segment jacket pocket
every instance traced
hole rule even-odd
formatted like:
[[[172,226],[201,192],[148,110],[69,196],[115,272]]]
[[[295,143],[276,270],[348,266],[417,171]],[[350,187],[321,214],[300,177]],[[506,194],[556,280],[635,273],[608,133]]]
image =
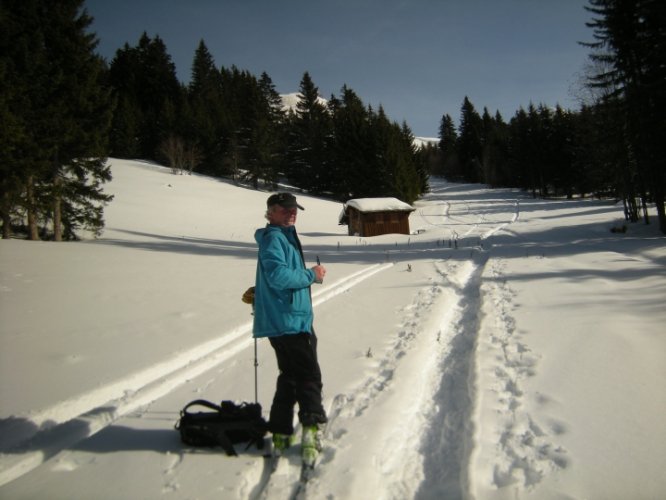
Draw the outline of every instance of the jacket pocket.
[[[292,304],[291,304],[293,312],[299,314],[309,314],[311,309],[309,291],[306,287],[305,289],[294,290],[292,293]]]

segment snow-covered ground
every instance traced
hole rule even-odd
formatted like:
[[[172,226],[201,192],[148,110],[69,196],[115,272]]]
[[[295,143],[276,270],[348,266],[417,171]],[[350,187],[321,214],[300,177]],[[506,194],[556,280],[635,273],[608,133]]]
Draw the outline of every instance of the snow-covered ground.
[[[666,498],[666,329],[666,240],[653,226],[631,225],[624,235],[609,230],[623,223],[621,206],[603,200],[534,200],[515,190],[496,190],[432,180],[432,192],[419,201],[410,219],[412,236],[350,237],[337,223],[341,204],[298,195],[304,207],[297,224],[310,264],[319,256],[328,271],[324,284],[312,287],[325,397],[330,419],[325,452],[305,497],[335,499],[477,498],[600,499]],[[101,239],[70,243],[0,241],[0,499],[150,499],[289,498],[298,475],[296,454],[269,479],[264,451],[251,449],[232,459],[220,451],[184,448],[173,426],[183,405],[194,398],[254,400],[254,359],[250,310],[239,298],[254,279],[256,251],[252,233],[263,224],[266,194],[200,176],[174,176],[168,169],[138,161],[111,160],[114,179],[106,189],[116,197],[106,210],[107,229]],[[268,413],[277,371],[269,343],[258,341],[258,398]]]

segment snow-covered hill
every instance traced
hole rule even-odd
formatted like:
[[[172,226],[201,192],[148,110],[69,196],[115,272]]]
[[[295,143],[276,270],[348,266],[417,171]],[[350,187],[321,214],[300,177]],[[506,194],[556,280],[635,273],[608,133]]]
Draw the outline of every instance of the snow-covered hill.
[[[430,146],[429,145],[435,146],[439,143],[439,139],[437,138],[425,137],[415,137],[414,140],[414,144],[418,147]]]
[[[621,208],[606,201],[532,200],[515,191],[433,181],[433,191],[417,204],[410,220],[413,234],[356,239],[337,224],[340,204],[298,195],[305,208],[297,224],[310,264],[319,257],[328,270],[326,282],[313,288],[325,400],[330,418],[322,462],[307,490],[306,498],[364,499],[369,498],[663,498],[666,493],[666,426],[664,300],[666,293],[666,246],[654,227],[631,225],[626,235],[609,232],[621,222]],[[264,224],[265,194],[201,176],[175,176],[166,168],[142,162],[111,160],[114,179],[106,190],[116,197],[106,212],[107,229],[101,239],[70,243],[0,241],[0,498],[98,499],[289,498],[298,470],[296,455],[269,480],[264,452],[251,449],[232,459],[219,452],[184,448],[173,426],[183,405],[194,398],[254,400],[254,360],[250,312],[239,296],[253,282],[256,256],[253,231]],[[270,345],[258,341],[258,398],[268,412],[277,372]]]
[[[294,92],[296,93],[283,94],[280,96],[282,100],[283,105],[282,109],[285,111],[295,111],[298,103],[302,96],[299,92]],[[317,102],[326,107],[328,105],[328,101],[322,97],[318,97]]]

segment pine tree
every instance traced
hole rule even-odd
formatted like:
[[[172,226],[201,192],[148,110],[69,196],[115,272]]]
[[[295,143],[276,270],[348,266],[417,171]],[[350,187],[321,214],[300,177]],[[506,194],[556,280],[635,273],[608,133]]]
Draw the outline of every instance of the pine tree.
[[[222,69],[223,79],[223,104],[227,117],[225,121],[228,131],[222,133],[223,137],[228,137],[228,144],[226,148],[226,165],[233,166],[235,174],[251,182],[256,188],[260,177],[266,174],[265,152],[268,147],[269,139],[269,115],[267,99],[256,77],[248,72],[240,70],[234,66],[229,70]]]
[[[442,173],[448,180],[456,180],[461,178],[462,174],[459,163],[457,151],[457,147],[458,137],[452,117],[446,113],[442,118],[439,130],[439,148],[442,154]]]
[[[112,154],[121,157],[131,157],[136,154],[143,159],[159,160],[159,150],[162,142],[176,131],[177,126],[184,99],[184,90],[177,78],[175,66],[167,52],[166,46],[158,35],[151,39],[144,31],[136,47],[131,47],[127,44],[117,52],[109,67],[109,81],[122,105],[126,107],[121,114],[115,114],[110,141]],[[136,127],[136,141],[128,141],[126,131]],[[134,152],[134,145],[139,152]]]
[[[508,128],[500,113],[496,112],[495,116],[491,116],[486,107],[482,117],[483,127],[483,144],[482,159],[484,182],[493,186],[500,186],[507,185],[508,141]]]
[[[332,118],[334,141],[332,147],[331,156],[337,182],[333,185],[335,196],[343,201],[352,198],[372,196],[376,196],[377,188],[384,180],[383,173],[378,172],[375,154],[376,149],[370,133],[369,116],[370,114],[357,94],[346,85],[342,88],[340,98],[336,101],[335,110]]]
[[[666,9],[661,1],[655,0],[590,0],[590,6],[586,8],[597,17],[587,25],[594,30],[595,42],[586,45],[593,49],[592,59],[603,64],[606,69],[592,78],[591,85],[611,89],[610,99],[617,99],[623,105],[622,113],[627,129],[627,136],[636,162],[639,182],[644,183],[646,189],[655,202],[661,231],[666,233],[666,160],[661,152],[663,141],[663,117],[666,111]]]
[[[308,72],[304,72],[299,89],[300,97],[297,103],[295,113],[289,118],[289,132],[287,138],[287,175],[292,182],[304,189],[316,192],[324,192],[330,188],[331,179],[334,175],[329,169],[329,137],[331,129],[331,119],[327,109],[320,100],[319,91]]]
[[[202,98],[206,97],[213,100],[218,98],[221,82],[220,74],[215,65],[214,59],[203,39],[201,39],[196,50],[192,66],[190,82],[188,90],[191,95]]]
[[[548,155],[543,151],[547,146],[547,138],[538,109],[531,102],[527,112],[521,107],[509,123],[508,153],[511,176],[510,184],[532,192],[533,197],[545,194],[546,179],[544,175],[544,162]]]
[[[284,117],[281,98],[268,74],[264,72],[257,83],[257,92],[254,99],[252,113],[252,133],[247,152],[247,166],[249,178],[254,186],[258,188],[259,180],[262,179],[274,188],[277,184],[280,169],[283,165],[282,154],[284,147],[284,141],[282,131]]]
[[[510,172],[509,185],[517,187],[525,190],[532,189],[534,185],[532,176],[531,163],[532,159],[531,154],[532,147],[530,131],[530,124],[528,115],[521,106],[510,121],[509,126],[509,139],[508,144]]]
[[[368,110],[368,134],[365,142],[370,153],[364,161],[371,162],[366,167],[367,175],[371,173],[372,185],[363,188],[362,195],[367,197],[378,196],[396,195],[400,188],[399,170],[397,166],[400,161],[400,139],[395,126],[386,115],[381,105],[376,113],[370,106]],[[358,187],[356,192],[362,192]]]
[[[53,223],[53,236],[55,240],[76,238],[75,231],[83,227],[98,233],[103,226],[103,205],[112,198],[102,192],[102,184],[110,179],[110,172],[106,162],[106,140],[112,111],[110,95],[104,84],[105,67],[101,58],[94,53],[96,38],[86,30],[93,20],[82,10],[81,0],[64,0],[56,3],[43,0],[11,1],[3,2],[2,17],[8,44],[3,67],[13,67],[9,84],[20,106],[10,110],[11,120],[17,127],[13,136],[4,142],[10,143],[9,167],[27,214],[30,238],[37,239],[37,223],[49,220]]]
[[[481,171],[482,151],[482,122],[481,118],[471,102],[465,96],[461,111],[461,118],[459,130],[458,145],[458,154],[464,179],[469,182],[477,182],[481,181],[482,175]]]
[[[495,145],[494,150],[496,156],[494,160],[496,164],[495,169],[496,176],[495,183],[499,186],[508,186],[507,181],[510,175],[508,171],[509,165],[509,126],[504,120],[499,111],[497,111],[495,117],[495,125],[493,141]]]
[[[235,174],[240,166],[232,164],[225,167],[225,159],[231,127],[225,105],[223,93],[223,76],[221,71],[216,68],[214,60],[205,43],[202,39],[195,52],[192,67],[190,83],[187,91],[188,95],[187,105],[184,109],[182,115],[184,120],[182,134],[189,148],[197,148],[200,154],[200,172],[212,175],[222,175],[229,171]]]
[[[110,131],[110,154],[116,157],[123,158],[141,158],[141,145],[139,139],[139,132],[142,120],[140,109],[134,95],[124,94],[118,97]]]
[[[423,144],[418,148],[416,153],[419,166],[424,169],[427,176],[425,181],[428,182],[428,188],[422,191],[423,192],[429,191],[429,176],[444,176],[443,167],[444,161],[443,156],[438,144],[428,142]]]
[[[531,123],[532,145],[532,168],[539,197],[548,197],[550,194],[550,181],[552,166],[552,155],[550,149],[551,140],[552,119],[550,109],[541,104],[536,108],[530,103],[528,114]]]
[[[29,44],[28,33],[22,29],[22,19],[27,15],[16,11],[10,12],[10,7],[17,7],[4,2],[0,6],[0,124],[0,193],[0,214],[2,225],[2,235],[4,239],[12,237],[12,219],[19,214],[22,194],[26,183],[28,166],[23,161],[22,151],[30,151],[29,128],[25,111],[29,105],[28,85],[30,81],[27,77],[29,56],[27,49]]]
[[[37,179],[45,176],[47,151],[42,151],[33,134],[33,125],[38,120],[36,99],[45,100],[40,94],[44,92],[43,86],[39,86],[41,77],[40,73],[46,64],[40,20],[38,16],[39,2],[0,2],[0,29],[2,46],[0,52],[0,76],[2,84],[0,99],[3,125],[1,129],[0,146],[1,164],[3,237],[10,237],[13,214],[26,219],[29,239],[39,239],[38,222],[39,216],[37,198],[34,187]]]
[[[574,157],[573,132],[575,129],[574,114],[566,112],[557,104],[553,117],[550,151],[552,155],[553,164],[552,179],[553,185],[558,195],[566,195],[570,200],[573,196],[576,179],[576,174],[574,170]]]
[[[497,175],[495,170],[497,166],[495,159],[495,145],[494,141],[495,131],[495,126],[494,119],[490,114],[486,106],[484,108],[481,120],[482,127],[481,130],[481,142],[482,146],[481,161],[481,181],[487,184],[494,185],[496,181]]]
[[[428,177],[425,169],[425,165],[419,163],[418,157],[414,143],[414,135],[405,121],[401,127],[395,125],[396,139],[399,149],[398,153],[399,157],[396,166],[398,171],[395,196],[403,201],[411,204],[423,193],[428,192]]]

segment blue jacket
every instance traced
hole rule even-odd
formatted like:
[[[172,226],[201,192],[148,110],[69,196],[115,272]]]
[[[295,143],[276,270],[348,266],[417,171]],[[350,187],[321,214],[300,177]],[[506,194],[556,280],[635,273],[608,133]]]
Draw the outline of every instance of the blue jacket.
[[[305,332],[312,333],[313,315],[310,288],[315,279],[314,271],[305,267],[299,240],[294,226],[284,227],[269,225],[254,232],[259,248],[256,276],[254,306],[253,337],[270,337]]]

